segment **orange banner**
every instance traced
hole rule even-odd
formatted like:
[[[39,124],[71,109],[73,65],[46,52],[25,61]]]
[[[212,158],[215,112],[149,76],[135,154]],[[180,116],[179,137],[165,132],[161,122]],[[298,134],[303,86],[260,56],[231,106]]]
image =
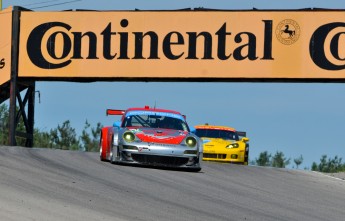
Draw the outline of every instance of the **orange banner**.
[[[11,72],[11,48],[12,16],[12,8],[8,8],[1,11],[0,12],[0,27],[1,31],[0,38],[0,86],[10,80]]]
[[[167,78],[274,79],[345,79],[345,13],[341,11],[117,11],[31,12],[23,11],[21,15],[19,67],[19,76],[23,77],[122,78]]]

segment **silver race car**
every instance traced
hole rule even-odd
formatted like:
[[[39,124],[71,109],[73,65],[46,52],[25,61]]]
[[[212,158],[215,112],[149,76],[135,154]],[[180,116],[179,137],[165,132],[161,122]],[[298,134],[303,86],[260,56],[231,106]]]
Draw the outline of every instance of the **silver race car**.
[[[151,166],[175,168],[180,168],[192,171],[201,171],[202,151],[203,146],[202,140],[191,132],[186,121],[185,117],[178,112],[170,110],[151,108],[147,106],[143,108],[130,108],[126,110],[117,110],[107,109],[107,115],[122,115],[121,121],[116,123],[112,126],[102,127],[100,143],[100,161],[109,161],[112,163],[135,164]]]

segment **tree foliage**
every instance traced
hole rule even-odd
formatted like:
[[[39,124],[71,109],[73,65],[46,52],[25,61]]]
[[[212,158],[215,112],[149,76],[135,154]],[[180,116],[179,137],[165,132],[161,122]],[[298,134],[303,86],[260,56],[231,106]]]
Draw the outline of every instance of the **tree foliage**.
[[[9,109],[7,105],[3,103],[3,104],[0,105],[0,145],[7,145],[9,141]],[[25,132],[25,126],[22,118],[20,116],[16,129],[16,131]],[[16,141],[18,146],[25,146],[26,139],[21,137],[17,137]],[[19,109],[18,107],[17,107],[16,108],[17,113]]]
[[[98,151],[99,149],[99,145],[101,130],[103,126],[102,127],[101,123],[97,123],[96,128],[92,128],[89,122],[86,119],[85,125],[80,138],[84,149],[86,151],[92,151],[90,152]]]
[[[259,158],[256,158],[256,165],[261,166],[268,166],[281,168],[285,168],[290,163],[290,159],[286,159],[283,152],[277,151],[273,157],[270,153],[269,153],[266,151],[259,153]]]
[[[50,133],[48,132],[38,130],[40,129],[35,128],[34,131],[34,141],[33,145],[34,147],[47,148],[52,148],[51,139]]]
[[[290,161],[290,157],[289,159],[286,159],[283,152],[279,151],[278,150],[272,158],[272,167],[285,168],[288,164],[289,166]]]
[[[1,104],[0,107],[0,145],[6,145],[8,142],[8,137],[9,119],[9,113],[8,108],[6,104]]]
[[[72,128],[69,120],[67,120],[60,126],[59,124],[57,128],[50,130],[51,142],[52,147],[55,148],[67,150],[67,149],[72,150],[78,150],[81,148],[80,143],[75,130],[76,129]]]
[[[303,157],[301,154],[300,157],[294,159],[294,163],[296,164],[296,168],[298,169],[299,165],[303,163]]]
[[[322,157],[320,159],[320,163],[318,164],[315,162],[313,162],[312,166],[312,170],[315,171],[323,172],[328,173],[341,172],[345,171],[345,163],[342,163],[342,158],[340,158],[337,156],[336,156],[332,159],[330,158],[329,157],[327,161],[327,155],[322,155]]]
[[[78,138],[75,128],[73,128],[70,121],[66,120],[60,125],[52,129],[48,132],[46,131],[42,131],[38,128],[34,128],[34,141],[33,146],[43,148],[50,148],[68,150],[74,150],[95,151],[99,151],[98,146],[102,125],[98,122],[95,128],[90,125],[86,119],[84,128],[81,135]],[[0,104],[0,145],[7,145],[9,140],[9,107],[5,104]],[[18,124],[16,130],[17,131],[25,132],[25,126],[21,118]],[[17,145],[20,146],[25,146],[26,141],[24,138],[16,137]]]
[[[255,160],[257,165],[260,166],[270,166],[271,164],[270,160],[271,156],[272,155],[267,152],[268,151],[263,151],[265,152],[261,152],[259,155],[259,156],[260,157]]]

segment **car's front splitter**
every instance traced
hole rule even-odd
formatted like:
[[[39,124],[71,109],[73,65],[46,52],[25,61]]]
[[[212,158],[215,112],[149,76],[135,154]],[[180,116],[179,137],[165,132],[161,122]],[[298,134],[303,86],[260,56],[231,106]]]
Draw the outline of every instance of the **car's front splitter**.
[[[161,167],[176,168],[180,168],[201,169],[200,164],[200,159],[196,156],[185,156],[163,155],[155,155],[143,153],[123,151],[119,153],[122,156],[120,156],[117,161],[118,163],[127,164],[132,164],[150,166]]]

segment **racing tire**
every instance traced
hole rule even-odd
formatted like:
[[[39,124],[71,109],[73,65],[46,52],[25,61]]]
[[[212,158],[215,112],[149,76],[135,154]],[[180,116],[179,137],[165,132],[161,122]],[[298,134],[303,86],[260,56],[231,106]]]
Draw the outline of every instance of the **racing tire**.
[[[109,160],[111,164],[114,164],[114,162],[115,164],[113,151],[114,147],[113,142],[114,138],[112,136],[111,145],[110,153]]]
[[[113,154],[113,150],[111,150],[110,155],[110,163],[113,164],[115,163]]]
[[[102,145],[103,141],[102,135],[101,133],[101,138],[99,143],[100,161],[106,161],[105,157],[104,159],[103,156],[103,149]]]

